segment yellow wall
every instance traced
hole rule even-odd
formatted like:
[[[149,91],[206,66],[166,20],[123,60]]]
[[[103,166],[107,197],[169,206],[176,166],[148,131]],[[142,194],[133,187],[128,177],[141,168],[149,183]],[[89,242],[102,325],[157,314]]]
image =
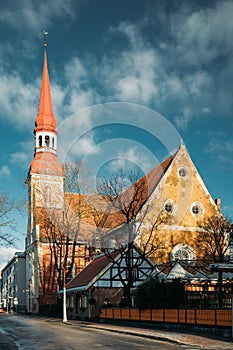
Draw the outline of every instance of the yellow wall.
[[[163,222],[153,233],[154,244],[157,244],[158,248],[153,255],[156,262],[168,262],[170,259],[170,254],[174,246],[181,243],[187,244],[194,249],[197,257],[202,257],[202,253],[200,249],[202,236],[199,226],[199,222],[205,217],[209,217],[218,213],[218,208],[212,198],[184,146],[182,145],[179,150],[172,163],[141,212],[138,218],[143,220],[144,227],[142,229],[142,234],[146,239],[145,234],[148,236],[151,230],[151,224],[153,224],[158,216],[162,213],[166,218]],[[166,213],[165,206],[166,203],[172,205],[172,213]],[[181,177],[179,173],[180,169],[185,169],[188,175]],[[199,207],[199,213],[195,215],[192,211],[192,206]]]

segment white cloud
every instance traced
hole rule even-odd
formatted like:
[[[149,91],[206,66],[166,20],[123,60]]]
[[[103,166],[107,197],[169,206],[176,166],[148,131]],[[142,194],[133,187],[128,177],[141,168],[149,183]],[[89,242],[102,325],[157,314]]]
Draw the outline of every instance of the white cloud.
[[[108,173],[117,173],[118,169],[122,168],[126,171],[135,170],[136,172],[140,169],[141,172],[145,174],[149,172],[152,168],[158,164],[158,162],[155,156],[151,154],[151,152],[140,144],[130,146],[130,143],[136,143],[131,141],[121,140],[121,145],[129,145],[123,149],[119,147],[117,148],[115,156],[109,159],[108,168]]]
[[[206,147],[205,152],[209,154],[214,158],[217,165],[224,165],[225,169],[227,169],[231,171],[233,170],[233,141],[231,140],[219,140],[215,139],[214,141],[209,142],[208,146]]]
[[[89,135],[90,136],[85,136],[78,140],[74,143],[71,146],[68,153],[66,155],[65,161],[71,161],[76,162],[74,161],[79,161],[84,158],[88,157],[91,155],[95,155],[99,153],[99,149],[98,145],[94,142],[94,138],[93,137]]]
[[[32,141],[30,141],[28,142],[20,143],[16,146],[18,146],[18,151],[14,153],[11,154],[9,158],[11,164],[19,166],[20,168],[24,170],[28,168],[29,168],[30,163],[33,158],[33,154],[34,146]]]
[[[16,251],[16,249],[12,247],[1,247],[0,245],[0,271],[4,266],[5,268],[5,266],[11,258],[13,258],[14,255]]]
[[[121,22],[118,27],[110,29],[110,34],[124,35],[128,39],[129,47],[116,56],[105,56],[100,68],[99,75],[103,79],[106,84],[106,88],[111,92],[115,98],[124,101],[128,101],[147,104],[157,95],[158,90],[156,81],[160,72],[159,68],[161,67],[160,58],[157,51],[144,43],[139,27],[128,22]]]
[[[8,166],[2,166],[0,169],[0,177],[9,176],[11,174],[10,170]]]
[[[35,96],[38,96],[38,86],[27,84],[24,83],[22,79],[19,75],[15,73],[9,74],[1,70],[0,89],[0,104],[1,112],[0,117],[6,119],[12,123],[15,128],[28,128],[31,124],[32,116],[36,114],[35,106],[39,103],[36,103]]]
[[[0,20],[3,24],[7,25],[16,30],[20,30],[21,34],[25,36],[25,30],[30,30],[26,32],[28,36],[31,33],[35,32],[39,33],[42,29],[46,29],[54,24],[53,23],[52,19],[57,18],[69,18],[69,20],[75,17],[75,11],[73,11],[74,1],[70,0],[63,1],[65,0],[48,1],[44,0],[38,1],[23,0],[11,2],[4,2],[4,8],[1,8],[0,15]],[[47,28],[41,28],[42,23]]]
[[[81,88],[80,87],[81,84],[86,82],[86,80],[88,77],[88,72],[84,65],[83,65],[81,61],[78,57],[75,57],[71,59],[65,67],[65,75],[70,84],[71,87]]]
[[[173,22],[172,29],[172,33],[176,39],[177,44],[176,48],[180,56],[181,62],[195,65],[207,64],[219,57],[219,52],[222,55],[227,55],[232,54],[233,46],[232,40],[233,24],[232,19],[233,5],[233,1],[221,1],[215,3],[215,6],[202,8],[187,14],[187,10],[184,6],[184,11],[181,11],[173,16],[172,21]]]
[[[179,129],[183,130],[187,129],[187,128],[192,117],[192,115],[191,111],[189,107],[186,107],[182,113],[181,111],[181,114],[175,116],[174,120],[176,125]]]
[[[209,118],[210,112],[230,114],[233,105],[231,93],[232,89],[232,82],[228,80],[233,73],[233,68],[231,64],[221,67],[217,75],[214,69],[214,60],[231,53],[233,46],[231,36],[233,25],[227,20],[232,7],[232,1],[222,1],[215,4],[212,8],[202,7],[198,10],[187,10],[188,5],[170,13],[169,18],[159,11],[161,25],[167,36],[171,36],[172,42],[161,36],[156,44],[150,39],[145,36],[144,29],[146,19],[137,24],[122,21],[116,28],[111,28],[107,34],[110,40],[124,36],[127,40],[127,44],[116,53],[110,50],[105,51],[105,55],[99,61],[92,55],[82,58],[72,57],[69,61],[64,63],[64,70],[59,70],[59,81],[56,85],[53,80],[51,86],[54,111],[59,124],[67,116],[99,102],[114,101],[118,100],[132,102],[151,106],[161,112],[165,111],[167,116],[175,119],[176,125],[183,129],[188,128],[192,119],[202,117]],[[32,118],[36,116],[39,94],[40,81],[35,84],[25,84],[19,74],[8,75],[2,70],[0,86],[0,108],[8,115],[8,119],[19,128],[25,126],[31,128]],[[25,0],[20,10],[27,9],[31,15],[30,27],[34,22],[34,11],[38,11],[39,16],[47,10],[46,3],[42,1],[41,5],[29,5],[27,8]],[[54,11],[54,16],[67,16],[73,8],[73,1],[65,3],[58,1],[57,7]],[[51,8],[46,18],[53,15]],[[218,24],[220,29],[215,29]]]
[[[13,72],[9,74],[2,69],[0,73],[1,74],[0,85],[0,106],[1,110],[0,117],[9,122],[17,129],[22,130],[26,129],[31,130],[33,126],[32,122],[35,120],[37,114],[39,102],[40,92],[41,78],[38,79],[29,83],[24,82],[23,78],[19,73]],[[54,83],[51,84],[51,91],[54,113],[58,123],[62,120],[64,110],[66,114],[76,112],[78,108],[86,107],[91,99],[88,94],[80,93],[80,95],[74,90],[69,91],[69,86],[64,87]],[[66,96],[70,91],[70,100],[69,105],[65,100]]]
[[[94,97],[92,91],[90,90],[84,92],[81,90],[72,89],[68,91],[70,94],[68,100],[64,109],[65,109],[66,115],[68,114],[71,115],[80,111],[85,108],[92,106],[94,99]]]

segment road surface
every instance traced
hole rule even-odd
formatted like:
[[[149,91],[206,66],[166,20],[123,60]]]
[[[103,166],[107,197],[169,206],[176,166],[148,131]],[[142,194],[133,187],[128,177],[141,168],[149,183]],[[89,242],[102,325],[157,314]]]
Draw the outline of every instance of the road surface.
[[[181,347],[180,345],[143,338],[130,335],[121,334],[95,329],[90,329],[84,326],[80,322],[80,325],[71,326],[60,322],[58,320],[54,321],[48,319],[0,314],[0,333],[12,340],[16,347],[7,347],[5,339],[2,344],[1,350],[9,349],[13,350],[17,349],[22,350],[92,350],[104,349],[119,350],[153,350],[159,349],[168,350],[184,349],[184,346]]]

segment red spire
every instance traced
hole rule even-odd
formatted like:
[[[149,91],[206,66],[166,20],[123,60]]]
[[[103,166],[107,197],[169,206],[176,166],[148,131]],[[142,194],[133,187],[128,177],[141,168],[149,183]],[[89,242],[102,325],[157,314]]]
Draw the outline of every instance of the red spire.
[[[56,120],[54,116],[50,91],[50,86],[48,70],[47,61],[46,50],[44,50],[44,64],[43,71],[41,88],[40,95],[40,100],[38,110],[38,112],[35,123],[35,128],[34,133],[38,131],[51,131],[56,133]]]

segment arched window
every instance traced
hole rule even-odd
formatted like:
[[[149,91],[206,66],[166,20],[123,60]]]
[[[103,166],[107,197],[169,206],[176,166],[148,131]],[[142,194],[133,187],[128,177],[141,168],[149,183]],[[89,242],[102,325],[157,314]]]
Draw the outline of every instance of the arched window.
[[[45,137],[45,145],[48,146],[49,146],[50,140],[50,138],[47,134]]]
[[[47,202],[51,202],[51,187],[50,186],[46,186],[45,191],[45,201]]]
[[[42,136],[40,135],[38,139],[39,141],[39,147],[42,147]]]

